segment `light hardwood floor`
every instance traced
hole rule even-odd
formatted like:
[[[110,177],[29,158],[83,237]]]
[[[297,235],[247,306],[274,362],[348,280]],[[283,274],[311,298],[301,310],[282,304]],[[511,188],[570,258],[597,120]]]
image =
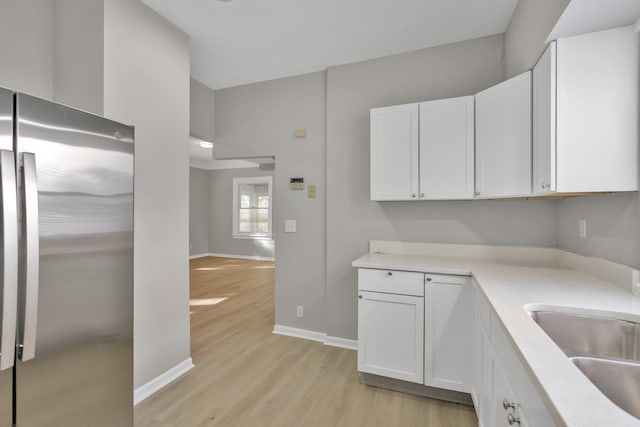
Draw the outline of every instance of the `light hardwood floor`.
[[[274,263],[223,258],[206,257],[191,261],[191,347],[195,368],[136,407],[135,412],[136,427],[255,426],[383,426],[468,427],[477,426],[474,410],[467,406],[418,397],[359,384],[356,368],[356,352],[306,340],[271,334],[274,323]]]

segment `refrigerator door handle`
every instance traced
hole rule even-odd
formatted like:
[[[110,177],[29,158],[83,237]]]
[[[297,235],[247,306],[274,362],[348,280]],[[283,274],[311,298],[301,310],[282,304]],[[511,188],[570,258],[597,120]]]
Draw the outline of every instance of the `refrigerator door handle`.
[[[0,370],[5,370],[13,367],[15,358],[18,290],[18,226],[17,193],[14,152],[6,150],[0,150],[0,187],[2,202],[2,228],[3,238],[2,245],[3,255],[1,260],[2,264],[2,325],[0,343]]]
[[[26,252],[25,267],[24,322],[22,330],[21,350],[19,354],[20,360],[27,361],[35,357],[35,352],[38,306],[39,274],[39,226],[38,193],[35,155],[33,153],[23,152],[22,157],[23,168],[22,166],[24,195],[24,222]]]

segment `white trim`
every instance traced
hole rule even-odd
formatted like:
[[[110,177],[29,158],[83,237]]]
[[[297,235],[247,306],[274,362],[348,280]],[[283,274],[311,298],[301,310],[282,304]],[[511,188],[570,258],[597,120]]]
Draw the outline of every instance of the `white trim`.
[[[249,260],[268,261],[275,261],[274,257],[251,256],[243,255],[228,254],[216,253],[207,253],[207,255],[205,256],[218,257],[230,258],[245,259]]]
[[[324,343],[326,337],[325,333],[318,332],[302,329],[279,325],[274,325],[273,333],[276,334],[306,339],[314,341],[322,342]]]
[[[238,234],[233,234],[232,237],[234,239],[242,239],[263,240],[273,240],[273,235],[269,234],[270,235],[262,235]]]
[[[167,385],[190,370],[195,366],[192,361],[192,357],[190,357],[173,367],[134,390],[133,397],[133,402],[134,406],[141,402]]]
[[[323,343],[324,345],[343,348],[353,350],[357,350],[357,340],[354,340],[337,337],[329,336],[325,333],[279,325],[274,325],[273,333],[275,334],[310,340]]]
[[[343,348],[353,350],[358,350],[358,341],[354,340],[337,337],[331,336],[326,336],[324,343],[325,345]]]
[[[262,261],[275,261],[274,257],[253,256],[241,255],[232,254],[212,253],[203,253],[201,254],[190,255],[189,259],[194,259],[206,257],[214,257],[231,258],[242,259]]]

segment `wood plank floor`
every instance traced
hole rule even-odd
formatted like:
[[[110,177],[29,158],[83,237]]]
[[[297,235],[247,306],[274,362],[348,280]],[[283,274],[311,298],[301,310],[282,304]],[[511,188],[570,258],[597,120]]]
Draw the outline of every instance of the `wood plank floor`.
[[[477,426],[474,410],[467,406],[418,397],[359,384],[355,351],[332,347],[315,342],[272,334],[274,319],[274,263],[223,258],[206,257],[191,261],[191,347],[195,368],[137,406],[135,410],[136,427],[247,426],[386,426],[463,427]]]

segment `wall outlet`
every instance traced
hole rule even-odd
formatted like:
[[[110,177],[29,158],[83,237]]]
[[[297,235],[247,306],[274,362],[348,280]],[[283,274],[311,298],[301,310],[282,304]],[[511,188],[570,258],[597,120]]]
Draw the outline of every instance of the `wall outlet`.
[[[287,219],[286,221],[285,219],[285,233],[295,233],[296,231],[297,225],[296,220],[291,220]]]
[[[581,239],[585,239],[587,235],[587,228],[586,219],[580,219],[579,222],[579,238]]]
[[[304,307],[302,306],[297,306],[297,317],[302,318],[304,315]]]

